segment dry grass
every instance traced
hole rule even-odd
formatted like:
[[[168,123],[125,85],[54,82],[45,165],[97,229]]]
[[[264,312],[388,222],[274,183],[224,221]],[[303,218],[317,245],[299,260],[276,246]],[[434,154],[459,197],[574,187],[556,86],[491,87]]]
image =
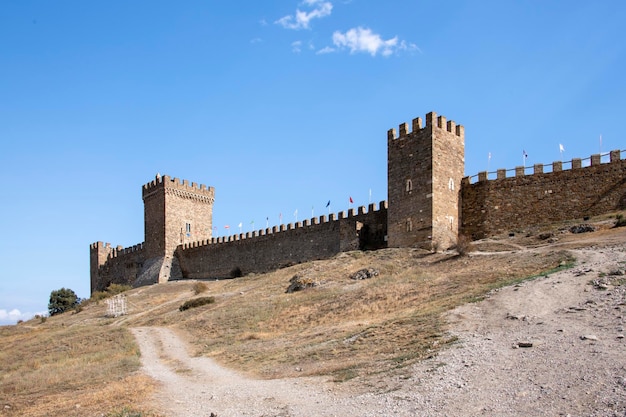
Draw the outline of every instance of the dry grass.
[[[198,295],[208,290],[208,287],[206,283],[200,281],[195,283],[194,283],[192,288],[194,292],[195,295]]]
[[[390,249],[376,252],[340,255],[333,260],[307,263],[269,274],[208,283],[211,293],[218,294],[215,305],[203,307],[178,317],[179,325],[188,331],[201,354],[211,356],[228,365],[268,378],[284,376],[330,374],[339,380],[381,372],[406,365],[433,354],[435,350],[451,341],[447,338],[442,313],[460,304],[478,299],[492,289],[557,267],[564,261],[572,261],[566,252],[556,251],[526,257],[515,254],[492,256],[425,255],[421,252],[407,249]],[[321,285],[297,293],[284,294],[290,278],[296,274],[315,278]],[[378,277],[362,281],[349,280],[349,275],[364,267],[372,267],[381,271]],[[172,323],[166,313],[162,318],[164,323]]]
[[[127,324],[146,325],[162,325],[182,328],[190,335],[189,339],[199,354],[210,356],[227,365],[266,378],[285,376],[328,374],[339,380],[400,368],[435,353],[437,349],[451,341],[447,338],[442,313],[460,304],[478,299],[493,288],[517,281],[558,266],[569,257],[565,251],[550,251],[540,254],[506,253],[488,256],[476,255],[462,257],[451,254],[437,254],[407,249],[389,249],[375,252],[354,252],[341,254],[331,260],[306,263],[263,275],[253,275],[232,280],[204,282],[215,299],[214,304],[179,313],[180,303],[193,298],[195,282],[179,282],[140,289],[140,297],[133,292],[127,296],[151,313],[127,319]],[[321,285],[297,293],[284,294],[290,280],[295,274],[313,279]],[[380,275],[369,280],[355,281],[348,277],[360,268],[376,268]]]
[[[35,325],[35,319],[19,326],[0,327],[0,403],[4,409],[2,415],[31,417],[56,415],[73,416],[104,415],[125,406],[133,406],[132,398],[142,398],[154,388],[149,379],[135,373],[139,366],[139,353],[132,337],[126,329],[97,326],[59,326],[58,321],[51,318],[44,324]]]

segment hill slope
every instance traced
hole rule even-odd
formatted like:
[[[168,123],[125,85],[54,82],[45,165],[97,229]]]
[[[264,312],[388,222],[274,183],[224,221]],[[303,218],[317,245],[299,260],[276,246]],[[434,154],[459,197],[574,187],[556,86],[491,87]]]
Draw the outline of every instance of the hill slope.
[[[624,410],[624,350],[621,326],[625,282],[610,272],[624,271],[626,228],[608,229],[611,220],[598,219],[598,232],[575,235],[563,227],[525,233],[522,237],[504,237],[474,243],[476,251],[462,258],[453,253],[435,254],[407,249],[344,253],[328,261],[311,262],[267,274],[206,283],[206,291],[197,295],[193,292],[195,282],[176,282],[133,290],[126,294],[130,314],[119,318],[106,318],[105,303],[88,306],[80,312],[3,328],[0,337],[2,372],[0,383],[4,415],[46,415],[46,403],[68,415],[124,415],[125,410],[156,410],[151,414],[190,415],[187,403],[173,409],[172,389],[158,392],[159,403],[138,401],[158,389],[139,372],[138,351],[126,328],[133,327],[171,328],[189,344],[191,356],[209,357],[237,371],[246,381],[263,380],[300,381],[293,398],[315,392],[330,395],[311,399],[337,406],[323,409],[341,415],[343,410],[362,410],[361,415],[538,415],[564,413],[598,415]],[[223,396],[211,401],[211,411],[221,415],[262,415],[262,411]],[[166,346],[157,341],[162,353],[158,356],[170,369],[192,381],[199,376]],[[279,401],[268,408],[270,415],[327,415],[317,411]],[[178,307],[187,300],[208,295],[214,297],[215,303],[181,312]],[[285,293],[293,277],[316,286],[294,293]],[[42,368],[54,375],[55,366],[64,366],[66,379],[41,380]],[[363,268],[377,271],[377,275],[365,280],[355,280],[350,277]],[[127,392],[115,396],[101,387],[106,384],[109,389]],[[521,342],[531,343],[533,347],[513,349]],[[557,272],[572,264],[578,258],[575,269]],[[31,387],[38,381],[46,381],[38,390]],[[524,279],[539,273],[540,277],[530,282]],[[497,291],[506,284],[522,285]],[[580,336],[593,336],[597,339],[580,340]],[[212,391],[204,386],[207,399]],[[464,304],[486,298],[482,303]]]

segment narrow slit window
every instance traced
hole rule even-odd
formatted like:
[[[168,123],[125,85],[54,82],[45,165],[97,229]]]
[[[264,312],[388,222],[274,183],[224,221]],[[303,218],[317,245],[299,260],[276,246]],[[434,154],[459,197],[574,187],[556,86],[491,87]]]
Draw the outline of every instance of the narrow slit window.
[[[407,193],[412,191],[413,188],[411,179],[407,179],[406,182],[406,187],[405,185],[406,191]]]

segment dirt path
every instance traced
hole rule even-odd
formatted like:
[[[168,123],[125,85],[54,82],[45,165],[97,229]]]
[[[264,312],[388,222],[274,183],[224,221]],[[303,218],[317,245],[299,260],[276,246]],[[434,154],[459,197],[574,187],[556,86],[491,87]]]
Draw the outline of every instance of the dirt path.
[[[193,358],[188,355],[187,348],[180,338],[170,329],[145,327],[132,329],[140,346],[144,371],[164,386],[156,400],[158,409],[163,410],[168,417],[210,416],[212,412],[220,417],[251,416],[343,416],[350,415],[361,407],[344,401],[332,393],[329,385],[325,388],[321,380],[305,379],[275,380],[266,381],[249,379],[218,365],[209,358]]]
[[[159,408],[169,416],[210,416],[213,411],[218,417],[241,416],[526,416],[626,416],[626,343],[624,337],[624,315],[626,308],[626,285],[612,285],[625,277],[610,273],[626,270],[626,248],[622,245],[598,249],[592,248],[575,251],[580,263],[576,268],[495,292],[485,301],[460,307],[449,313],[450,333],[458,337],[458,343],[433,358],[407,369],[404,375],[389,377],[367,392],[355,385],[352,395],[346,395],[351,385],[343,384],[340,393],[335,386],[320,379],[306,378],[264,381],[249,379],[219,366],[207,358],[189,358],[185,345],[172,330],[161,328],[137,328],[133,330],[140,345],[144,371],[164,385],[157,401]],[[589,284],[595,280],[602,288]]]

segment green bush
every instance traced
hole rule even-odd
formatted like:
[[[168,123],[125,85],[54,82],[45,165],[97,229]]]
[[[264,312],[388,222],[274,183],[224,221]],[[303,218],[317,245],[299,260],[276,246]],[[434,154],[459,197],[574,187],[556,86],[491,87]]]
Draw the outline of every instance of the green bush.
[[[184,303],[179,307],[179,311],[184,311],[191,308],[195,308],[201,306],[214,303],[216,298],[212,297],[199,297],[201,298],[197,298],[189,300]]]
[[[620,214],[616,216],[616,218],[617,220],[614,226],[615,227],[622,227],[626,226],[626,218],[621,214]]]
[[[62,288],[58,290],[53,290],[50,295],[49,303],[48,308],[50,316],[56,315],[75,308],[80,302],[80,300],[77,296],[75,292],[70,289]]]

